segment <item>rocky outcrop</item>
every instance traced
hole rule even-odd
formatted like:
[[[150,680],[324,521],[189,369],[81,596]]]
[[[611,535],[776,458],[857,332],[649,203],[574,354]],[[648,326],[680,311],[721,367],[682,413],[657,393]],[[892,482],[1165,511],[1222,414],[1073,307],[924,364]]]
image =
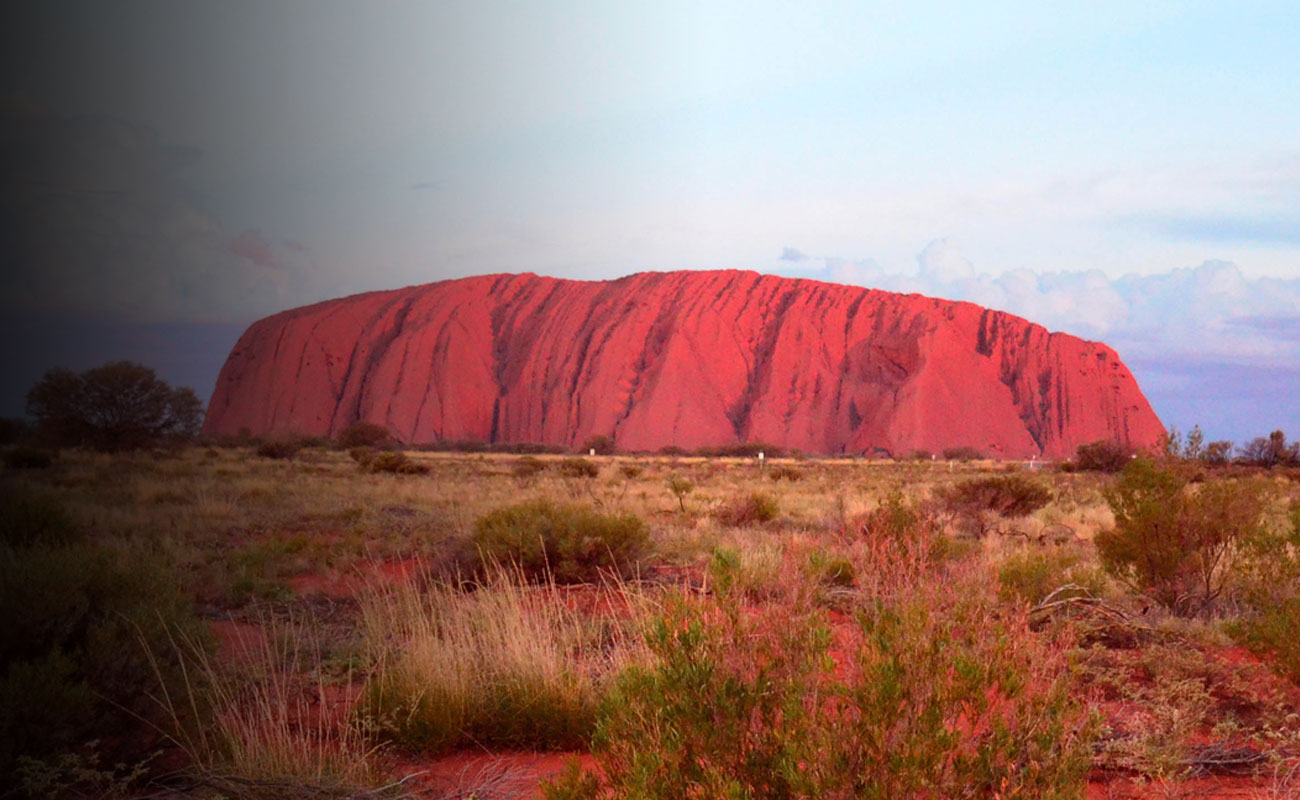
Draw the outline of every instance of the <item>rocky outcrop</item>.
[[[606,282],[560,280],[528,274],[483,276],[349,297],[284,312],[252,324],[229,355],[212,396],[204,431],[213,435],[286,430],[329,436],[360,419],[383,424],[408,443],[455,440],[576,444],[595,434],[611,435],[620,449],[643,450],[761,441],[817,453],[910,452],[966,445],[1007,457],[1071,455],[1079,444],[1107,438],[1135,446],[1153,445],[1164,431],[1128,369],[1109,346],[1046,330],[1021,318],[966,303],[738,271],[642,273]]]

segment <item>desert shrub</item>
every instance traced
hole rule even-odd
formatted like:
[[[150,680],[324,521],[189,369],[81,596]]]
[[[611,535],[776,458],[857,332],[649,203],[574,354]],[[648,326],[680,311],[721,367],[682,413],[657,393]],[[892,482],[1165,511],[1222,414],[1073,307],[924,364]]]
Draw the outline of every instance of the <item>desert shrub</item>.
[[[47,449],[20,445],[11,447],[4,452],[4,464],[11,469],[44,469],[52,466],[55,459],[55,453]]]
[[[948,447],[942,450],[942,457],[946,460],[967,461],[984,459],[984,453],[977,448],[969,446]]]
[[[524,456],[515,461],[512,466],[512,473],[515,477],[526,478],[535,476],[546,469],[546,464],[538,458],[530,456]]]
[[[1078,470],[1114,473],[1121,471],[1132,460],[1133,450],[1117,442],[1109,440],[1100,440],[1095,442],[1081,445],[1077,448],[1074,466]]]
[[[740,527],[766,523],[776,519],[779,514],[779,504],[776,498],[767,493],[755,491],[733,499],[716,511],[716,517],[722,524],[733,527]]]
[[[597,705],[615,671],[633,659],[641,649],[614,624],[583,616],[560,596],[554,584],[526,586],[509,573],[495,571],[473,593],[438,584],[424,591],[415,582],[374,589],[362,598],[365,639],[372,659],[379,665],[365,685],[363,711],[381,733],[403,744],[437,752],[461,745],[543,749],[576,749],[584,747],[594,725]]]
[[[907,459],[917,461],[930,461],[934,459],[934,454],[930,451],[922,449],[917,449],[908,454]]]
[[[643,473],[644,469],[640,464],[624,464],[619,466],[619,473],[627,480],[632,480],[637,478]]]
[[[1,487],[0,492],[0,542],[11,547],[25,547],[33,545],[63,545],[79,538],[79,531],[64,505],[55,496],[16,487]]]
[[[367,467],[378,452],[375,448],[368,446],[357,446],[349,448],[348,453],[349,457],[362,468]]]
[[[1037,604],[1053,591],[1068,584],[1077,584],[1083,591],[1095,596],[1103,595],[1106,583],[1105,577],[1096,566],[1084,563],[1079,553],[1069,548],[1052,547],[1024,549],[1011,554],[999,566],[997,575],[1000,597],[1006,601],[1018,602],[1031,606]]]
[[[561,460],[557,467],[562,476],[574,478],[596,478],[599,473],[599,466],[593,462],[579,457],[569,457]]]
[[[848,521],[845,534],[865,549],[865,557],[857,561],[861,568],[857,582],[877,594],[893,593],[930,578],[935,569],[962,556],[966,551],[947,535],[933,514],[909,502],[899,490],[886,496],[876,509]]]
[[[374,454],[365,465],[365,469],[371,473],[384,473],[408,475],[426,474],[430,471],[427,465],[413,461],[400,451],[382,451]]]
[[[1263,528],[1244,543],[1243,596],[1246,606],[1243,614],[1231,626],[1230,631],[1234,637],[1252,650],[1268,658],[1278,672],[1300,683],[1300,502],[1292,506],[1287,524]]]
[[[674,445],[667,445],[659,449],[658,453],[664,456],[677,457],[686,455],[687,451],[682,447]]]
[[[499,509],[480,517],[470,543],[480,570],[486,565],[499,564],[514,565],[531,580],[551,579],[562,584],[600,581],[603,572],[624,575],[631,575],[649,551],[650,542],[646,524],[634,514],[602,514],[586,506],[554,503],[547,500],[537,500]]]
[[[1106,569],[1175,612],[1189,614],[1209,610],[1230,576],[1230,559],[1236,546],[1258,534],[1264,511],[1264,499],[1260,487],[1248,481],[1209,481],[1189,490],[1181,475],[1148,459],[1131,460],[1114,487],[1106,491],[1105,498],[1115,516],[1115,528],[1100,532],[1094,541]]]
[[[611,455],[616,451],[614,441],[610,436],[604,435],[594,435],[585,440],[581,446],[579,452],[583,453],[587,453],[594,450],[596,455]]]
[[[784,480],[794,482],[802,480],[803,476],[803,472],[796,467],[785,465],[774,465],[768,471],[768,476],[771,480],[776,481]]]
[[[1046,487],[1022,475],[1014,473],[985,477],[959,483],[941,490],[936,495],[943,509],[956,516],[964,528],[982,537],[987,531],[988,526],[1000,518],[1014,518],[1026,516],[1047,505],[1052,499],[1052,494]]]
[[[756,442],[746,442],[721,445],[701,447],[694,452],[697,456],[710,457],[755,458],[762,452],[766,458],[780,458],[787,454],[783,448],[768,443]]]
[[[350,425],[339,433],[337,437],[337,443],[340,448],[349,449],[360,447],[369,447],[379,449],[383,449],[394,446],[396,443],[390,431],[384,426],[373,422],[360,421]]]
[[[729,797],[763,800],[782,798],[1022,797],[1081,798],[1090,752],[1092,727],[1085,709],[1071,693],[1066,664],[1060,651],[1029,635],[1023,619],[994,614],[984,593],[963,587],[945,594],[936,589],[863,610],[851,635],[835,642],[844,652],[836,670],[824,617],[803,604],[743,614],[736,597],[723,589],[710,598],[684,598],[672,604],[647,637],[653,661],[624,671],[602,708],[591,746],[600,770],[584,775],[576,766],[544,790],[549,799]]]
[[[165,690],[177,698],[189,697],[170,638],[175,631],[187,631],[195,641],[203,641],[198,623],[168,561],[141,548],[110,547],[79,542],[51,543],[29,533],[24,546],[0,545],[0,614],[6,621],[0,632],[0,778],[0,784],[14,785],[15,770],[22,758],[46,761],[97,747],[108,763],[137,764],[158,744],[159,709],[150,698]],[[185,710],[200,708],[184,700]]]
[[[259,444],[256,449],[256,454],[264,458],[284,460],[291,459],[301,451],[303,446],[301,441],[295,438],[277,438],[265,441]]]
[[[679,501],[679,507],[680,511],[685,512],[684,501],[684,497],[691,493],[695,487],[694,483],[683,476],[676,474],[669,476],[666,483],[669,490]]]
[[[821,550],[817,550],[809,555],[807,569],[809,576],[815,584],[837,587],[850,587],[855,583],[856,571],[852,561],[841,555],[831,554]]]

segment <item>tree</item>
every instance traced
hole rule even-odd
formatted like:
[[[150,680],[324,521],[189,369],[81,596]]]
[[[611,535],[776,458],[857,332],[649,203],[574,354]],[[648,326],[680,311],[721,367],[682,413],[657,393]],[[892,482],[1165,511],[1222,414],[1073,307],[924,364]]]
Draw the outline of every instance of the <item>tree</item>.
[[[1270,467],[1294,463],[1300,459],[1300,452],[1295,444],[1288,445],[1284,432],[1280,430],[1275,430],[1267,437],[1256,437],[1241,448],[1241,454],[1244,461],[1261,466]]]
[[[126,450],[148,446],[164,438],[189,438],[198,435],[204,408],[193,390],[185,387],[174,388],[160,379],[151,368],[131,361],[117,361],[77,373],[62,368],[50,369],[27,393],[27,413],[35,419],[42,437],[57,446],[88,446],[107,451]]]

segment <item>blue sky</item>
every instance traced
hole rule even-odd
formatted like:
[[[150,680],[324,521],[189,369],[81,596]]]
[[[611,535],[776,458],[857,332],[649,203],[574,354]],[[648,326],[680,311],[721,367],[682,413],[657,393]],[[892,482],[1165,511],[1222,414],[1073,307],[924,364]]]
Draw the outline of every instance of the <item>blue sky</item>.
[[[113,351],[158,362],[206,393],[228,343],[249,320],[274,310],[347,293],[505,270],[599,279],[650,269],[738,267],[973,300],[1114,345],[1132,366],[1164,422],[1238,440],[1279,426],[1300,433],[1300,15],[1286,3],[526,3],[136,2],[8,4],[0,58],[3,194],[12,224],[0,230],[6,310],[42,348],[7,367],[19,385],[47,359],[77,364]],[[78,349],[68,331],[74,318],[97,346]],[[22,397],[0,398],[6,414]]]

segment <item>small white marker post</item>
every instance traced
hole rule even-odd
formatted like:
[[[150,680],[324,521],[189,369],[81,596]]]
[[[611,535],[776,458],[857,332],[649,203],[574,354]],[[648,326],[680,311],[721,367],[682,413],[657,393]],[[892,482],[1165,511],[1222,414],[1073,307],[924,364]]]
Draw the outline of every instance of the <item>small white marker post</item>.
[[[594,457],[596,455],[596,451],[594,447],[589,450],[589,455]]]
[[[760,469],[760,473],[764,467],[764,463],[765,455],[763,451],[760,451],[757,456]]]

